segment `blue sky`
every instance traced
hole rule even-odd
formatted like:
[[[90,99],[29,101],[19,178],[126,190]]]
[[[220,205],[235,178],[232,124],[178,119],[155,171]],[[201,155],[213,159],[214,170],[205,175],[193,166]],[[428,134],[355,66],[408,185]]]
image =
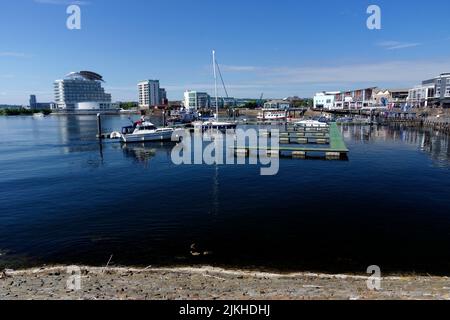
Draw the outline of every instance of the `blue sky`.
[[[212,92],[211,50],[215,48],[230,95],[237,97],[259,97],[262,92],[268,97],[311,96],[317,91],[346,89],[366,86],[395,87],[408,87],[441,73],[450,71],[450,24],[448,20],[450,1],[362,0],[176,0],[92,0],[77,1],[55,0],[0,0],[0,103],[27,103],[29,94],[36,93],[39,101],[52,101],[52,83],[71,71],[92,70],[102,74],[106,81],[105,87],[113,96],[113,100],[137,100],[137,81],[145,79],[160,79],[162,86],[167,88],[170,99],[180,99],[184,90],[191,89]],[[68,30],[66,8],[70,3],[79,3],[82,14],[82,30]],[[380,5],[382,12],[382,30],[370,30],[366,28],[367,7],[372,4]]]

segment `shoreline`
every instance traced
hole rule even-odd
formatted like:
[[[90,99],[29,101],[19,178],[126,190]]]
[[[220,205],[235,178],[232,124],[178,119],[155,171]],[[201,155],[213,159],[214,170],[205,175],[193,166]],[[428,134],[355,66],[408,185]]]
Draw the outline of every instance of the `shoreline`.
[[[368,275],[332,274],[303,272],[295,273],[282,273],[233,269],[226,269],[207,266],[197,267],[154,268],[52,266],[48,267],[18,270],[6,270],[0,273],[0,299],[13,300],[171,300],[377,300],[446,299],[450,299],[450,283],[448,277],[436,276],[393,275],[382,277],[380,290],[370,290],[367,285]],[[67,283],[76,283],[75,279],[80,280],[81,290],[68,288]]]

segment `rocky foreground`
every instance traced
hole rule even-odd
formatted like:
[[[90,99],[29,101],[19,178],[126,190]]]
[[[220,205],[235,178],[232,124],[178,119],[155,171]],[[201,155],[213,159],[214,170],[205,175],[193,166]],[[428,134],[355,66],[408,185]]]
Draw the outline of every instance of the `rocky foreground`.
[[[367,282],[368,278],[363,276],[312,274],[313,273],[281,274],[226,270],[208,267],[198,268],[150,269],[115,268],[89,268],[53,267],[19,271],[6,270],[0,273],[0,299],[12,300],[25,299],[77,300],[82,299],[96,300],[127,299],[148,300],[185,299],[193,300],[200,299],[249,300],[267,299],[288,300],[343,299],[347,300],[370,299],[450,299],[450,279],[446,277],[419,277],[413,276],[381,278],[381,289],[376,291],[368,289]]]

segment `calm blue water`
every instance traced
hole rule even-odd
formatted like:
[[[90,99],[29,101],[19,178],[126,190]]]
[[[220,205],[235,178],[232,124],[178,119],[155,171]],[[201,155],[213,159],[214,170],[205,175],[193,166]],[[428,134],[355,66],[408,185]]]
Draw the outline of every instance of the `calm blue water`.
[[[0,267],[20,267],[60,263],[104,265],[112,254],[114,265],[187,265],[198,264],[334,272],[364,272],[369,265],[377,264],[385,271],[448,273],[450,268],[450,141],[447,136],[407,129],[355,127],[343,128],[345,139],[351,151],[347,161],[294,160],[282,159],[278,176],[259,176],[259,166],[176,166],[170,161],[171,144],[147,144],[124,147],[119,143],[98,143],[95,138],[97,118],[88,116],[60,117],[53,116],[41,119],[29,117],[0,117]],[[104,117],[105,132],[128,124],[127,117]],[[193,257],[190,252],[194,242],[198,251],[209,251],[207,256]]]

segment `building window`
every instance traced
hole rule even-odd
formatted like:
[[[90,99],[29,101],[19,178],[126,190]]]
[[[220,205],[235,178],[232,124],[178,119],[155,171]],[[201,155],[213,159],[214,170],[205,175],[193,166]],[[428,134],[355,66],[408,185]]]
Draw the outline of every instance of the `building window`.
[[[440,97],[441,95],[441,91],[439,86],[436,90],[435,98],[436,97]]]
[[[445,97],[450,97],[450,87],[447,87],[445,95]]]

